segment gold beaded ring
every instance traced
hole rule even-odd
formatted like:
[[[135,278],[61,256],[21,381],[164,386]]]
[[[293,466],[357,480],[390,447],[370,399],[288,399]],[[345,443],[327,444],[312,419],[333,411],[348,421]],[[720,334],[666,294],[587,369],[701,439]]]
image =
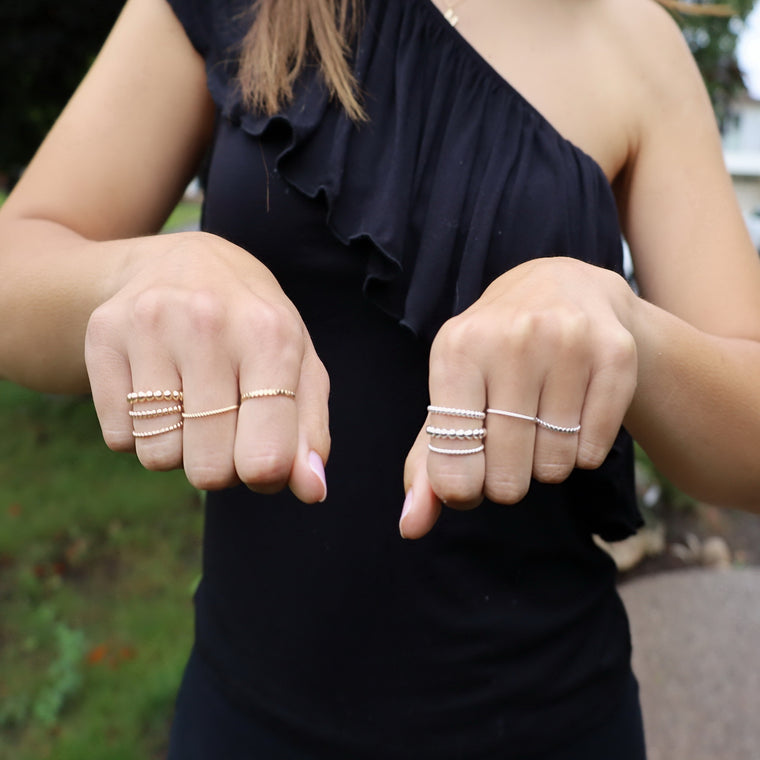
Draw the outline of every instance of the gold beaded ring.
[[[171,432],[183,428],[183,421],[181,418],[178,422],[172,425],[154,430],[139,432],[133,430],[132,433],[135,438],[147,438],[156,436]]]
[[[205,411],[189,413],[182,412],[182,419],[193,419],[204,418],[227,413],[238,409],[240,404],[235,404],[224,407]]]
[[[130,409],[128,413],[131,418],[152,418],[181,413],[183,409],[183,407],[180,403],[172,406],[156,409],[143,410],[139,411]]]
[[[296,395],[294,391],[280,388],[267,388],[241,393],[241,402],[248,400],[269,397],[284,396],[295,400]]]
[[[181,390],[157,390],[155,391],[133,391],[127,394],[127,402],[131,405],[137,403],[160,401],[173,401],[176,403],[181,403],[183,399],[183,394]]]

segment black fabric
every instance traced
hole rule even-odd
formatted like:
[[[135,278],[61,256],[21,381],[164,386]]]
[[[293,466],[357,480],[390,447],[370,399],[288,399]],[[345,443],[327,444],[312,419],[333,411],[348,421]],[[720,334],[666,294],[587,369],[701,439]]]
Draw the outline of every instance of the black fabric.
[[[213,675],[198,656],[193,653],[185,673],[172,729],[172,740],[168,760],[208,760],[213,757],[228,760],[317,760],[320,756],[298,742],[297,738],[271,729],[257,722],[225,699],[215,683]],[[565,745],[548,753],[523,755],[523,760],[592,760],[596,758],[610,760],[646,760],[641,712],[638,701],[638,684],[631,675],[621,701],[598,729],[571,737]],[[323,756],[334,760],[341,756],[328,750]],[[463,760],[472,756],[462,755]],[[497,755],[494,760],[505,756]]]
[[[429,0],[368,0],[365,26],[356,49],[355,66],[371,121],[356,128],[330,102],[311,68],[299,83],[295,102],[284,114],[269,120],[243,112],[234,79],[234,54],[244,29],[239,0],[169,0],[208,64],[209,86],[220,112],[209,169],[203,226],[247,248],[271,269],[300,311],[331,378],[330,412],[333,446],[328,467],[329,498],[323,505],[303,506],[288,493],[260,498],[242,487],[208,495],[203,579],[196,598],[196,656],[208,669],[225,701],[251,720],[303,749],[303,757],[402,758],[519,758],[564,746],[571,737],[602,725],[625,694],[630,675],[628,627],[614,584],[614,565],[592,542],[592,531],[610,538],[628,536],[641,522],[633,498],[631,441],[623,431],[604,467],[592,473],[579,471],[559,487],[534,483],[526,500],[511,508],[488,503],[468,514],[446,510],[428,538],[406,543],[398,536],[404,457],[426,415],[428,342],[443,321],[470,304],[490,281],[521,261],[537,256],[570,255],[620,272],[622,256],[615,207],[609,186],[596,163],[564,139],[460,38]],[[199,756],[216,757],[212,743]],[[205,736],[215,733],[211,714]]]

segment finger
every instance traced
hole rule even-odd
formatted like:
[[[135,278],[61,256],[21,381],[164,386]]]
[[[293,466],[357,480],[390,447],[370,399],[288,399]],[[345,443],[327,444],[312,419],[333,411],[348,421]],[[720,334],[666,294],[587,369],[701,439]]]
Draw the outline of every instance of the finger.
[[[601,466],[615,441],[624,417],[632,401],[636,388],[637,362],[635,341],[627,331],[620,331],[607,340],[603,363],[596,367],[588,387],[582,418],[582,426],[579,436],[576,465],[584,469],[593,469]]]
[[[290,477],[289,485],[295,496],[305,503],[323,502],[327,497],[327,485],[324,467],[329,455],[330,445],[328,401],[329,397],[329,379],[326,371],[310,343],[307,347],[295,400],[298,418],[298,446]]]
[[[408,539],[417,539],[427,534],[432,528],[440,515],[441,509],[441,502],[433,491],[427,476],[428,435],[423,427],[406,459],[404,475],[404,489],[406,495],[399,523],[399,531],[402,537]]]
[[[183,454],[181,377],[172,359],[158,343],[144,340],[135,342],[130,348],[130,360],[133,388],[132,393],[137,395],[137,401],[129,405],[128,414],[132,415],[133,435],[135,439],[135,449],[139,460],[147,470],[163,471],[181,468]]]
[[[300,331],[297,338],[283,332],[276,322],[268,330],[259,330],[258,341],[253,335],[248,345],[256,346],[256,350],[245,354],[240,365],[240,384],[241,398],[234,449],[234,465],[239,478],[253,490],[262,493],[273,493],[279,491],[288,483],[298,448],[298,410],[295,400],[300,383],[300,371],[303,359],[303,342]],[[276,390],[287,393],[263,393]],[[253,398],[244,398],[252,393]]]
[[[589,382],[591,360],[584,350],[576,349],[559,353],[544,380],[537,411],[538,423],[536,429],[533,465],[533,475],[539,482],[552,483],[563,482],[575,467],[579,440],[577,427],[581,422],[581,416]]]
[[[127,401],[127,395],[132,389],[131,372],[125,349],[112,328],[109,320],[102,310],[93,313],[88,325],[85,344],[85,358],[93,401],[105,442],[114,451],[135,451],[132,419],[128,414],[130,407]]]
[[[485,402],[485,385],[482,375],[475,365],[467,359],[463,353],[451,348],[441,348],[437,338],[431,351],[429,386],[431,402],[438,410],[429,413],[427,425],[439,430],[474,430],[483,427]],[[472,509],[482,501],[485,471],[484,444],[482,440],[459,440],[435,436],[428,442],[427,471],[428,479],[434,493],[447,505],[459,509]],[[451,410],[465,410],[481,416],[464,416]],[[457,451],[466,452],[461,454],[447,453]]]
[[[197,488],[204,490],[215,490],[233,485],[238,482],[233,455],[235,441],[239,403],[238,377],[228,358],[217,348],[201,341],[188,357],[184,357],[181,368],[184,400],[183,465],[188,481]]]

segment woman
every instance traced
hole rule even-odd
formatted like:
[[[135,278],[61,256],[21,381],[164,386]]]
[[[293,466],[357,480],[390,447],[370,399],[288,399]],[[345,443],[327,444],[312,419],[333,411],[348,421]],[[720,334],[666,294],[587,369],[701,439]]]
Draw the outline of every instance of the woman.
[[[105,48],[1,212],[1,375],[38,389],[92,392],[106,441],[114,450],[133,451],[148,469],[184,468],[191,483],[208,491],[203,580],[196,598],[196,645],[181,689],[172,740],[172,758],[642,758],[644,751],[625,615],[614,588],[614,566],[590,538],[628,536],[640,523],[632,493],[630,430],[665,474],[694,496],[743,508],[755,507],[760,474],[755,448],[760,436],[760,272],[725,171],[710,105],[677,28],[651,0],[512,0],[309,2],[261,1],[254,17],[241,0],[129,0]],[[204,155],[207,191],[202,232],[154,236]],[[618,215],[633,254],[640,297],[623,280]]]

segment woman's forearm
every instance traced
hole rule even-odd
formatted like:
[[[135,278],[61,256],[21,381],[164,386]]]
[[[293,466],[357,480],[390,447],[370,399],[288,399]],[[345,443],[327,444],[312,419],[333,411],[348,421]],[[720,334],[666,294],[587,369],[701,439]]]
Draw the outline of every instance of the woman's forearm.
[[[637,298],[631,315],[638,353],[638,386],[625,421],[627,427],[661,471],[687,493],[708,502],[756,511],[760,510],[760,343],[750,339],[720,337],[705,333],[665,311]]]
[[[124,279],[134,260],[174,245],[184,234],[99,242],[90,241],[62,225],[43,219],[3,219],[0,213],[0,325],[0,377],[46,392],[87,392],[89,385],[84,359],[84,343],[87,324],[93,310],[114,294]]]

